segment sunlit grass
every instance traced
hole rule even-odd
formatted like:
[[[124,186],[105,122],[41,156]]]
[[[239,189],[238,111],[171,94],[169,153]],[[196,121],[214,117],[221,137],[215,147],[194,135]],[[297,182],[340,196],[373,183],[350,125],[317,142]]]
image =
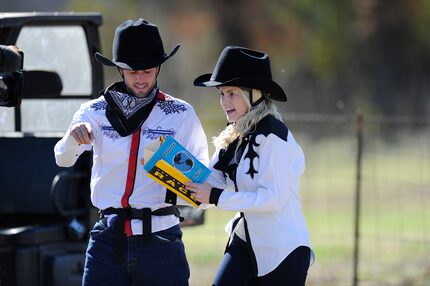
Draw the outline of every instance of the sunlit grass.
[[[183,228],[184,235],[183,238],[186,248],[187,257],[190,264],[191,272],[190,286],[210,285],[222,258],[228,237],[224,230],[225,225],[234,215],[234,213],[212,208],[205,211],[205,222],[203,225]]]

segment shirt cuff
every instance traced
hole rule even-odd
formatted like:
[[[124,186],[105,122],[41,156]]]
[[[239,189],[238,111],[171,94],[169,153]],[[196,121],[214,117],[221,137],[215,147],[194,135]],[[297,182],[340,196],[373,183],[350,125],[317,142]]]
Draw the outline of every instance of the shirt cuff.
[[[212,188],[211,191],[209,199],[209,203],[217,205],[219,200],[220,195],[221,195],[224,190],[222,189],[216,188]]]
[[[65,140],[62,142],[64,142],[62,146],[64,152],[65,151],[74,150],[78,149],[81,144],[77,143],[73,136],[69,133],[65,136]]]

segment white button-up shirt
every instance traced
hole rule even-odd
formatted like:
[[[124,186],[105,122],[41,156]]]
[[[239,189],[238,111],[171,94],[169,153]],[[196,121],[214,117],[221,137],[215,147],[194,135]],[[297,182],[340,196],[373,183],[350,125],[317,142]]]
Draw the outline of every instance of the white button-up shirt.
[[[260,128],[265,130],[266,134],[259,134],[257,129],[254,144],[249,143],[241,156],[236,172],[237,193],[233,181],[221,171],[213,168],[214,164],[219,161],[219,152],[215,153],[210,163],[212,171],[209,182],[217,188],[224,189],[218,200],[217,207],[226,210],[239,212],[226,226],[226,232],[230,235],[233,231],[232,226],[233,222],[240,217],[242,211],[247,224],[251,246],[256,258],[258,276],[266,275],[272,271],[296,248],[300,246],[310,246],[310,240],[299,198],[299,181],[305,167],[305,159],[301,148],[296,142],[291,132],[281,123],[273,118],[267,117]],[[236,231],[243,237],[245,229],[243,222]],[[256,170],[253,179],[249,173],[251,163]],[[247,156],[251,144],[256,156]],[[312,251],[310,264],[315,259]],[[275,133],[285,134],[283,139]]]
[[[114,208],[122,208],[121,201],[125,188],[132,135],[121,137],[112,127],[105,115],[107,103],[103,96],[80,105],[80,109],[75,113],[70,126],[80,123],[87,123],[91,125],[94,137],[92,143],[87,145],[79,145],[70,134],[70,129],[54,148],[56,161],[59,166],[68,167],[75,163],[80,154],[87,150],[93,150],[93,163],[91,175],[91,200],[93,205],[99,209]],[[166,188],[150,179],[143,168],[144,160],[144,146],[154,140],[159,140],[159,136],[172,136],[186,148],[199,160],[205,164],[209,163],[208,154],[207,139],[201,124],[192,106],[183,100],[166,95],[164,100],[158,99],[150,114],[141,127],[140,141],[134,188],[129,200],[130,207],[138,209],[147,208],[154,210],[171,205],[165,202]],[[152,216],[152,231],[154,232],[166,229],[178,223],[178,218],[173,215],[167,216]],[[142,234],[142,222],[138,220],[132,220],[132,234]],[[188,205],[185,201],[178,197],[177,204]]]

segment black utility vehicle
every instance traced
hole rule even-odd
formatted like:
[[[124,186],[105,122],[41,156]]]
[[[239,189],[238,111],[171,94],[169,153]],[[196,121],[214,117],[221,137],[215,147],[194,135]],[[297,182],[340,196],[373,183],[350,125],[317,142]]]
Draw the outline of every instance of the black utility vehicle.
[[[94,53],[101,50],[99,36],[99,27],[102,23],[102,15],[95,13],[0,13],[0,45],[15,45],[23,51],[23,65],[18,72],[24,83],[14,83],[21,88],[17,91],[13,92],[8,96],[20,98],[6,98],[7,90],[1,80],[9,75],[0,74],[0,89],[3,88],[0,98],[0,286],[59,286],[80,285],[89,230],[98,218],[97,210],[91,206],[89,185],[91,165],[91,152],[84,153],[75,165],[69,168],[58,167],[55,163],[53,147],[67,129],[73,114],[83,102],[99,96],[99,92],[104,88],[102,66],[94,58]],[[184,225],[203,224],[203,212],[187,208],[182,210],[186,218]],[[2,99],[16,103],[14,108],[1,103]]]

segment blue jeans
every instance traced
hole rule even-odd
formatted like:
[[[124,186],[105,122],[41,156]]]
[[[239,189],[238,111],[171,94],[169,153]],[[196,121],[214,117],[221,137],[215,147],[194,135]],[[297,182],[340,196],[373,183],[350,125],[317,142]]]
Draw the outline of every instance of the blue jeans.
[[[168,229],[159,232],[153,233],[151,239],[146,239],[139,235],[128,237],[124,237],[123,242],[124,244],[121,249],[124,258],[120,261],[115,260],[115,243],[117,243],[115,233],[112,226],[109,227],[101,220],[95,224],[91,232],[87,250],[82,285],[87,286],[113,285],[118,286],[124,285],[155,286],[188,286],[188,281],[190,273],[182,239],[182,232],[178,224]]]

